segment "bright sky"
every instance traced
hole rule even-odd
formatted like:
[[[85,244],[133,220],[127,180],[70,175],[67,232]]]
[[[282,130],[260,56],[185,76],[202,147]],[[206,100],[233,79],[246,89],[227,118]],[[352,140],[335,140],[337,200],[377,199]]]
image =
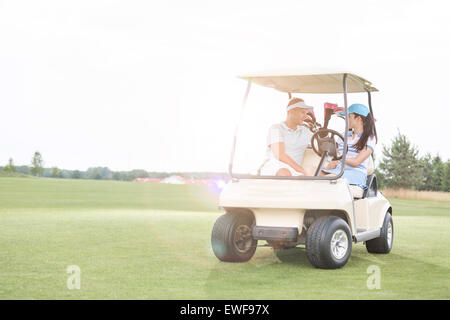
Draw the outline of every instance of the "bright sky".
[[[423,152],[439,153],[444,159],[450,158],[450,149],[448,124],[450,95],[448,76],[450,72],[450,11],[446,1],[195,1],[4,1],[0,1],[0,164],[5,165],[11,156],[17,165],[30,164],[33,153],[38,150],[42,153],[46,167],[86,170],[89,166],[107,166],[114,170],[145,169],[151,171],[227,171],[234,130],[246,84],[236,74],[269,69],[327,68],[350,71],[371,81],[381,92],[373,94],[373,104],[379,137],[376,155],[381,156],[382,144],[388,144],[398,128]],[[251,134],[253,140],[246,140],[256,152],[246,152],[252,163],[263,153],[268,126],[284,119],[286,94],[254,86],[250,94],[247,124],[241,132]],[[341,102],[341,97],[303,95],[307,103],[314,105],[317,114],[323,114],[323,102]],[[366,96],[350,96],[349,102],[367,102]]]

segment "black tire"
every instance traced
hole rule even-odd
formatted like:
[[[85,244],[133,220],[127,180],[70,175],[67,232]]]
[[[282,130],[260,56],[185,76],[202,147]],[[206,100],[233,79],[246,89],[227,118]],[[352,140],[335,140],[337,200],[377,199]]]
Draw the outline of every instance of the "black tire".
[[[219,260],[229,262],[244,262],[250,260],[254,254],[257,246],[257,240],[254,240],[252,236],[252,231],[254,224],[254,217],[252,213],[248,212],[237,212],[235,213],[227,213],[219,217],[215,223],[212,232],[211,241],[213,252]]]
[[[394,236],[394,229],[393,220],[391,214],[387,212],[383,222],[383,225],[381,229],[380,237],[367,241],[366,242],[366,248],[369,253],[373,253],[386,254],[390,252],[392,248],[393,244]],[[391,227],[391,240],[389,241],[388,237],[389,223]]]
[[[348,260],[350,256],[352,248],[352,238],[349,226],[343,219],[335,216],[326,216],[318,219],[308,228],[306,238],[306,253],[309,261],[315,268],[330,269],[335,269],[344,266]],[[335,248],[339,249],[339,254],[332,252],[332,237],[334,241],[334,235],[338,238],[339,234],[342,241],[337,241]]]

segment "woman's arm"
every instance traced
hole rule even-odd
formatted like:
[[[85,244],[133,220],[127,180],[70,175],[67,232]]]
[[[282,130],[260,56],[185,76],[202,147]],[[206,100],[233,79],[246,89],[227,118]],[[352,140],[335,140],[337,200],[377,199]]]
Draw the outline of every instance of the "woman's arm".
[[[332,160],[334,161],[330,161],[327,166],[326,166],[323,168],[327,170],[330,169],[335,169],[337,166],[339,162],[338,160]]]
[[[363,162],[371,155],[372,151],[372,149],[367,147],[365,147],[359,154],[356,158],[349,159],[348,157],[346,160],[346,164],[347,164],[353,167],[357,167]]]

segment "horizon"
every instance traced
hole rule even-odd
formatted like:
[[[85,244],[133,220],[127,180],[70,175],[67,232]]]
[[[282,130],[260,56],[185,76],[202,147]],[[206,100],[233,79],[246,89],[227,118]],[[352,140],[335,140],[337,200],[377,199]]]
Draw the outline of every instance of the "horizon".
[[[421,156],[429,152],[446,160],[450,158],[450,144],[441,142],[450,137],[445,116],[450,99],[446,76],[450,71],[450,42],[450,13],[443,3],[421,1],[348,1],[343,5],[332,1],[314,2],[284,1],[283,5],[260,1],[218,3],[170,1],[164,3],[83,1],[71,4],[48,0],[39,3],[4,1],[0,4],[0,103],[3,107],[0,146],[0,165],[6,165],[10,157],[17,163],[28,163],[37,149],[48,166],[74,170],[86,170],[90,167],[107,167],[114,171],[128,171],[138,168],[154,172],[188,171],[197,172],[210,171],[227,172],[234,130],[246,84],[234,76],[240,73],[277,68],[294,69],[317,66],[349,70],[372,82],[380,91],[372,96],[379,140],[375,151],[376,159],[382,158],[382,145],[388,145],[398,129],[418,148]],[[249,145],[241,159],[247,168],[263,161],[267,130],[270,125],[284,120],[287,95],[270,89],[252,86],[246,116],[247,123],[243,130],[250,135],[241,139]],[[342,97],[327,95],[300,95],[313,107],[320,122],[324,101],[341,101]],[[367,97],[349,94],[349,103],[366,102]]]
[[[101,168],[106,168],[113,172],[126,172],[139,170],[143,170],[149,173],[206,173],[229,174],[228,170],[222,171],[199,171],[171,170],[150,170],[143,168],[134,168],[122,170],[114,170],[107,166],[90,166],[85,169],[78,169],[80,168],[70,169],[66,168],[55,165],[56,166],[46,166],[45,159],[43,159],[43,163],[42,167],[45,169],[51,169],[55,167],[61,170],[72,171],[77,171],[86,172],[90,169]],[[439,153],[433,154],[429,152],[425,152],[419,149],[410,141],[412,145],[417,148],[418,153],[418,157],[422,158],[429,154],[430,154],[432,159],[439,156],[443,163],[450,161],[450,158],[443,158]],[[12,159],[15,167],[32,167],[32,163],[26,164],[16,164],[13,157],[9,157],[7,162]],[[374,160],[376,164],[379,164],[380,160],[384,158],[384,157],[381,153],[381,159],[380,159],[380,153]],[[4,164],[0,164],[0,168],[4,167],[9,164],[7,163]],[[391,145],[386,146],[390,147]]]

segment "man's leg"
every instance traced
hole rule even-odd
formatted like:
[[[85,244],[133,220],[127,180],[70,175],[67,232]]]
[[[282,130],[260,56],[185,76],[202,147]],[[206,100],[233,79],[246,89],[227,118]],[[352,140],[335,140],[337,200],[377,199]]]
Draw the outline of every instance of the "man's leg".
[[[321,171],[320,175],[323,176],[328,176],[326,175],[332,176],[336,176],[336,174],[332,173],[328,173]]]
[[[303,167],[306,172],[305,176],[314,176],[316,169],[314,166],[309,166],[309,165],[307,166],[303,166]]]
[[[285,168],[282,168],[278,170],[276,174],[276,176],[291,176],[291,174],[289,170]]]

